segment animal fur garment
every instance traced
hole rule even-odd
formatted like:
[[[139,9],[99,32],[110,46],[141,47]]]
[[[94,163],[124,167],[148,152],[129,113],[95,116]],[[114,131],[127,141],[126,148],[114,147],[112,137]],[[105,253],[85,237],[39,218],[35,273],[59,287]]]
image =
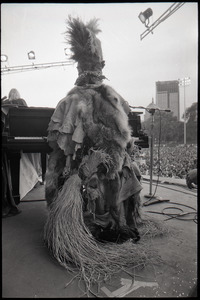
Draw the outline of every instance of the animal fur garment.
[[[72,167],[71,173],[78,173],[86,189],[88,201],[88,209],[97,215],[101,215],[100,219],[105,218],[103,227],[107,224],[112,224],[111,228],[118,226],[121,228],[128,225],[122,220],[125,218],[131,219],[128,212],[127,207],[130,207],[131,215],[137,206],[139,214],[139,205],[134,206],[133,202],[140,204],[140,199],[137,200],[132,197],[138,194],[142,188],[140,183],[134,171],[131,160],[126,150],[127,145],[131,140],[131,130],[128,123],[128,118],[127,114],[129,110],[125,100],[113,89],[109,86],[101,84],[94,87],[76,87],[69,92],[66,98],[60,101],[51,119],[48,129],[49,133],[48,138],[49,143],[53,150],[49,157],[49,161],[46,176],[46,197],[48,205],[50,208],[57,199],[58,192],[62,187],[65,180],[62,175],[67,155],[73,156],[75,164],[74,170]],[[91,218],[89,218],[91,225],[95,224]],[[136,226],[134,220],[130,225]],[[123,205],[120,204],[124,201]]]
[[[134,173],[130,163],[126,166],[127,156],[127,146],[131,140],[131,129],[128,122],[129,105],[113,88],[102,83],[101,72],[104,65],[100,40],[96,36],[99,32],[96,18],[85,24],[79,19],[74,19],[69,17],[67,23],[67,40],[71,47],[72,57],[78,64],[79,77],[75,87],[68,93],[66,97],[59,102],[55,110],[48,127],[48,141],[54,152],[50,154],[46,178],[46,197],[49,208],[57,201],[58,192],[62,187],[65,181],[65,177],[77,173],[81,178],[89,200],[88,205],[91,209],[93,205],[93,213],[104,215],[108,213],[113,227],[121,227],[120,211],[121,195],[127,194],[127,205],[124,205],[133,209],[129,204],[135,201],[131,197],[141,189],[141,185]],[[129,192],[127,187],[131,187]],[[94,168],[93,173],[90,170]],[[106,163],[104,159],[106,156]]]
[[[74,270],[74,265],[79,269],[88,289],[90,289],[90,283],[108,279],[108,277],[125,268],[145,263],[151,255],[148,245],[144,245],[142,239],[136,244],[140,237],[137,227],[137,222],[140,218],[140,192],[142,188],[137,168],[132,161],[129,154],[133,140],[131,136],[131,129],[128,122],[129,105],[113,88],[102,83],[103,78],[102,71],[104,64],[100,41],[96,36],[99,31],[96,18],[85,25],[80,19],[69,18],[67,22],[67,40],[71,47],[72,57],[78,64],[78,78],[75,86],[58,104],[51,118],[48,128],[48,142],[53,151],[49,155],[47,170],[45,190],[48,209],[48,215],[44,230],[44,239],[47,246],[62,266],[69,270]]]
[[[129,109],[124,99],[110,87],[105,85],[100,85],[95,88],[85,87],[76,87],[71,90],[66,97],[59,102],[51,119],[48,129],[48,140],[51,147],[55,149],[57,146],[63,151],[65,155],[74,155],[76,151],[76,145],[81,145],[86,135],[92,142],[93,147],[103,149],[112,157],[113,165],[108,174],[112,177],[114,173],[120,171],[122,167],[125,154],[125,149],[131,138],[131,130],[128,124],[128,118],[127,113]]]

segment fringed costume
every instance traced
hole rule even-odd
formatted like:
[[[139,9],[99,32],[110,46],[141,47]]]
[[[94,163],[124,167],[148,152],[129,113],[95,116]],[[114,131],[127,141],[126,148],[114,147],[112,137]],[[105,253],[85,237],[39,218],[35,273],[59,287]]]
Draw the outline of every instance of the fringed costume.
[[[69,18],[67,22],[67,42],[71,45],[72,57],[78,64],[78,78],[75,83],[75,87],[59,102],[49,124],[48,131],[48,142],[52,149],[49,158],[46,176],[46,196],[49,214],[45,229],[45,241],[57,259],[66,266],[67,260],[81,266],[76,254],[82,251],[90,253],[94,246],[98,254],[98,241],[121,243],[128,240],[136,242],[140,239],[136,222],[140,215],[140,192],[142,188],[138,171],[130,157],[128,151],[132,142],[131,131],[128,122],[129,105],[113,88],[102,83],[105,77],[102,73],[104,64],[100,40],[95,36],[99,31],[96,18],[85,25],[80,19]]]

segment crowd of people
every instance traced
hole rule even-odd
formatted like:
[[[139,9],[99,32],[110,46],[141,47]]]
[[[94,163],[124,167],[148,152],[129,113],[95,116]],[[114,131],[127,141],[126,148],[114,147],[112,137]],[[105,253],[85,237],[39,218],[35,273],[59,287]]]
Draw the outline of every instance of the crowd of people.
[[[163,177],[169,177],[185,179],[187,174],[191,170],[197,168],[197,145],[195,144],[183,145],[185,144],[181,144],[172,146],[166,145],[161,145],[159,149],[157,145],[154,146],[153,157],[153,175],[159,175]],[[150,148],[143,148],[135,154],[135,160],[137,161],[142,175],[150,175]]]

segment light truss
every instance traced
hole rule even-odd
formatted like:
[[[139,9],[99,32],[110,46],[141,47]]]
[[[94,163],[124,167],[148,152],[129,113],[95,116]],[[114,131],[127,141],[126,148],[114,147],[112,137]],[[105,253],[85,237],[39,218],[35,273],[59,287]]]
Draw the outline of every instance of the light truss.
[[[2,75],[9,74],[18,73],[26,71],[39,70],[54,67],[59,67],[63,66],[73,65],[73,62],[69,60],[68,61],[56,62],[48,63],[34,64],[34,63],[30,65],[26,65],[16,66],[9,67],[5,66],[6,67],[1,68],[1,73]]]
[[[180,8],[182,6],[186,3],[184,2],[176,2],[170,6],[155,22],[152,25],[148,26],[148,27],[140,36],[140,38],[141,40],[151,32],[152,34],[153,32],[153,31],[160,23],[164,21]]]

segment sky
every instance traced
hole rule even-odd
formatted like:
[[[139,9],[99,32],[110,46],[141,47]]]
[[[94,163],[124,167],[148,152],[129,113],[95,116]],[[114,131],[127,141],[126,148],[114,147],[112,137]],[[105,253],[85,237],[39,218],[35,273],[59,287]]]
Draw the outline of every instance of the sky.
[[[68,61],[64,49],[69,46],[65,42],[66,21],[69,15],[81,18],[85,23],[94,17],[99,19],[98,23],[101,31],[98,35],[101,43],[105,65],[103,72],[107,79],[103,82],[111,86],[132,106],[148,106],[152,101],[152,97],[156,102],[156,81],[178,80],[180,78],[190,77],[191,81],[190,85],[185,87],[185,106],[190,107],[192,103],[197,102],[198,70],[198,2],[187,2],[168,18],[161,23],[149,34],[141,40],[140,36],[146,29],[145,25],[139,20],[138,15],[150,7],[153,11],[149,24],[150,25],[169,9],[173,2],[124,2],[122,3],[1,3],[1,54],[8,55],[8,61],[1,63],[1,67],[8,67]],[[57,103],[73,88],[78,75],[75,62],[70,65],[23,72],[5,74],[1,74],[1,97],[7,96],[11,88],[17,88],[22,98],[26,100],[28,106],[45,107],[56,107]],[[180,111],[182,116],[184,109],[184,89],[180,86]],[[36,58],[34,62],[29,60],[27,54],[27,53],[34,50]]]

